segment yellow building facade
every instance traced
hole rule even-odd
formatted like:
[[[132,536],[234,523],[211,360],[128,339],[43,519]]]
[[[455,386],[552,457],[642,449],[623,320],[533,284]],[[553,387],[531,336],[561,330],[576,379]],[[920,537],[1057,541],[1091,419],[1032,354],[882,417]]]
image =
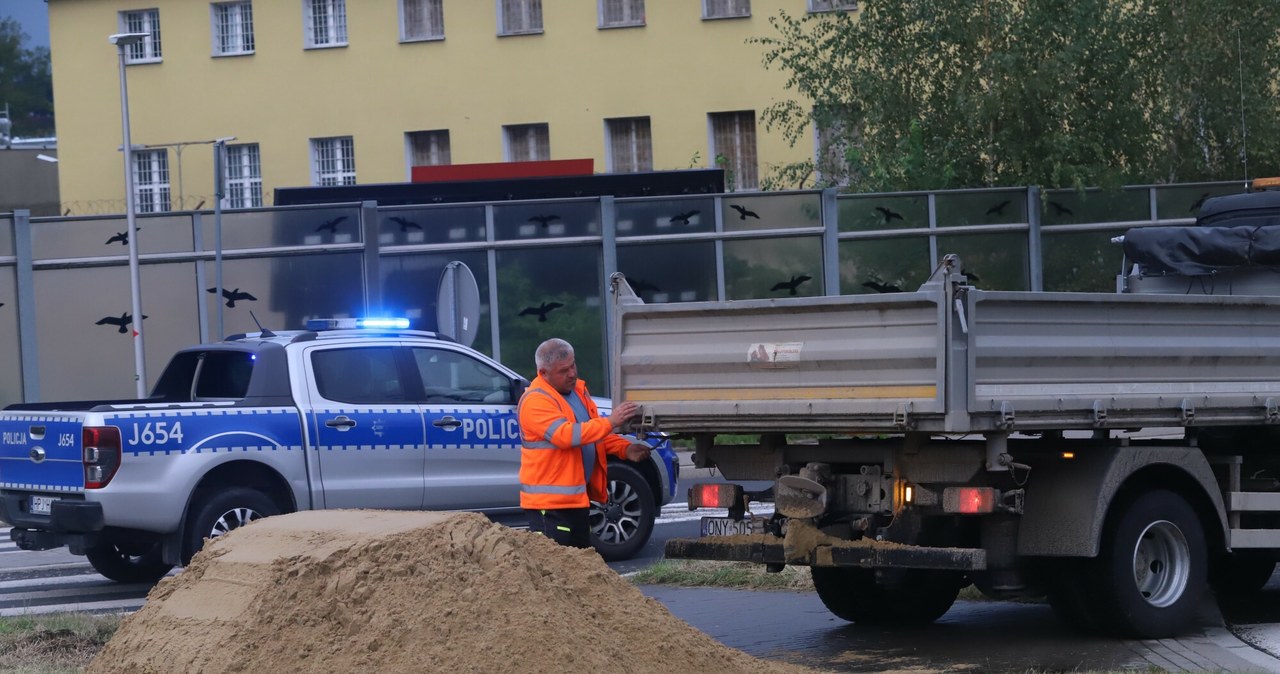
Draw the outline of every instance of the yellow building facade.
[[[596,172],[714,167],[720,154],[733,188],[754,190],[770,175],[771,167],[812,157],[813,143],[786,144],[779,130],[766,130],[760,114],[773,102],[794,96],[784,88],[786,74],[762,66],[763,47],[747,39],[774,34],[767,20],[776,14],[850,10],[855,3],[839,0],[242,0],[227,2],[180,0],[49,0],[55,102],[58,114],[59,174],[63,210],[75,214],[124,212],[124,191],[118,53],[107,36],[122,33],[146,34],[124,48],[133,145],[142,147],[134,163],[140,211],[211,208],[214,179],[212,140],[229,137],[228,173],[232,207],[270,206],[273,188],[319,184],[405,182],[413,164],[592,158]]]

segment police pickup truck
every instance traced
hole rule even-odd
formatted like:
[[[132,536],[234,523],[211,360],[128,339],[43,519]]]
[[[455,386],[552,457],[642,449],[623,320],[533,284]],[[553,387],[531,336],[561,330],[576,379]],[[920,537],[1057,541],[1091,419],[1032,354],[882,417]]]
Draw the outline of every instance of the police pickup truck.
[[[99,573],[118,582],[151,582],[192,558],[205,541],[260,517],[302,510],[342,508],[468,510],[497,514],[518,512],[519,431],[515,406],[528,382],[514,372],[474,350],[439,335],[363,319],[325,319],[308,322],[307,330],[251,333],[177,352],[146,400],[13,404],[0,413],[0,517],[12,525],[11,536],[21,549],[40,550],[67,546],[73,554],[84,554]],[[650,538],[657,510],[673,497],[679,465],[667,440],[654,437],[650,460],[638,463],[609,459],[609,502],[592,505],[591,522],[595,547],[607,559],[623,559],[636,553]],[[597,399],[604,415],[610,401]]]

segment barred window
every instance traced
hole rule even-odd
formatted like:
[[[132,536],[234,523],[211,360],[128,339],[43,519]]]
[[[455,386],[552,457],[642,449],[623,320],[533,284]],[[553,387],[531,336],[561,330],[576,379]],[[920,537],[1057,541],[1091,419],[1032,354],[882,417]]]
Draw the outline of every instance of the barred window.
[[[213,54],[217,56],[251,54],[255,51],[253,24],[252,5],[249,0],[238,2],[215,3],[211,5],[213,37]]]
[[[758,177],[755,116],[754,111],[738,111],[709,114],[712,136],[711,152],[717,166],[726,169],[726,185],[733,190],[753,190],[759,187]]]
[[[603,28],[616,27],[639,26],[645,25],[645,11],[644,0],[599,0],[599,27]]]
[[[607,165],[609,171],[619,173],[652,171],[652,144],[650,128],[650,118],[645,117],[607,119],[608,148]]]
[[[703,19],[746,17],[751,15],[750,0],[703,0]]]
[[[343,46],[347,45],[347,27],[345,5],[345,0],[303,0],[304,18],[305,46],[309,48]]]
[[[549,143],[549,126],[545,123],[537,124],[503,126],[507,161],[541,161],[550,159]]]
[[[137,63],[158,62],[162,60],[160,18],[158,9],[148,9],[146,10],[125,11],[119,13],[119,23],[121,31],[127,33],[148,33],[147,37],[138,42],[127,45],[126,50],[126,63]]]
[[[228,208],[254,208],[263,206],[261,169],[259,144],[250,144],[228,145],[226,149],[226,203]]]
[[[499,0],[499,35],[508,35],[534,33],[539,33],[543,31],[542,0]]]
[[[316,185],[321,186],[350,185],[356,184],[355,164],[352,137],[319,138],[311,140],[312,150],[313,178]]]
[[[402,33],[401,39],[405,41],[443,39],[444,35],[443,0],[401,0]]]
[[[132,153],[134,174],[134,189],[137,212],[145,213],[171,211],[168,159],[168,154],[166,149],[136,151]]]
[[[447,165],[451,163],[449,131],[445,130],[407,132],[406,134],[410,156],[411,166]]]

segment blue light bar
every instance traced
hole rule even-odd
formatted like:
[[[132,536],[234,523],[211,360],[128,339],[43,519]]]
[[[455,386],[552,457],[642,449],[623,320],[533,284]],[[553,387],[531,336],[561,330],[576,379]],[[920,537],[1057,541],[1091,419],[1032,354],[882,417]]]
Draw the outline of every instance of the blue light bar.
[[[347,329],[407,329],[411,326],[408,318],[319,318],[317,319],[309,319],[306,323],[306,330],[317,331]]]

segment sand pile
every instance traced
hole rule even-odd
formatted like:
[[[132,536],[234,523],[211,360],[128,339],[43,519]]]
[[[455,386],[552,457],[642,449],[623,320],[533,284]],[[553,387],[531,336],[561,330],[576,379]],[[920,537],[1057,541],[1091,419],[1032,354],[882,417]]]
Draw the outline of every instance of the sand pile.
[[[563,548],[542,537],[496,525],[479,514],[372,511],[312,511],[266,519],[213,541],[183,572],[156,585],[143,609],[128,618],[87,672],[251,672],[263,674],[294,672],[483,672],[497,674],[539,672],[801,672],[801,668],[758,660],[722,645],[679,620],[611,571],[594,551]]]

